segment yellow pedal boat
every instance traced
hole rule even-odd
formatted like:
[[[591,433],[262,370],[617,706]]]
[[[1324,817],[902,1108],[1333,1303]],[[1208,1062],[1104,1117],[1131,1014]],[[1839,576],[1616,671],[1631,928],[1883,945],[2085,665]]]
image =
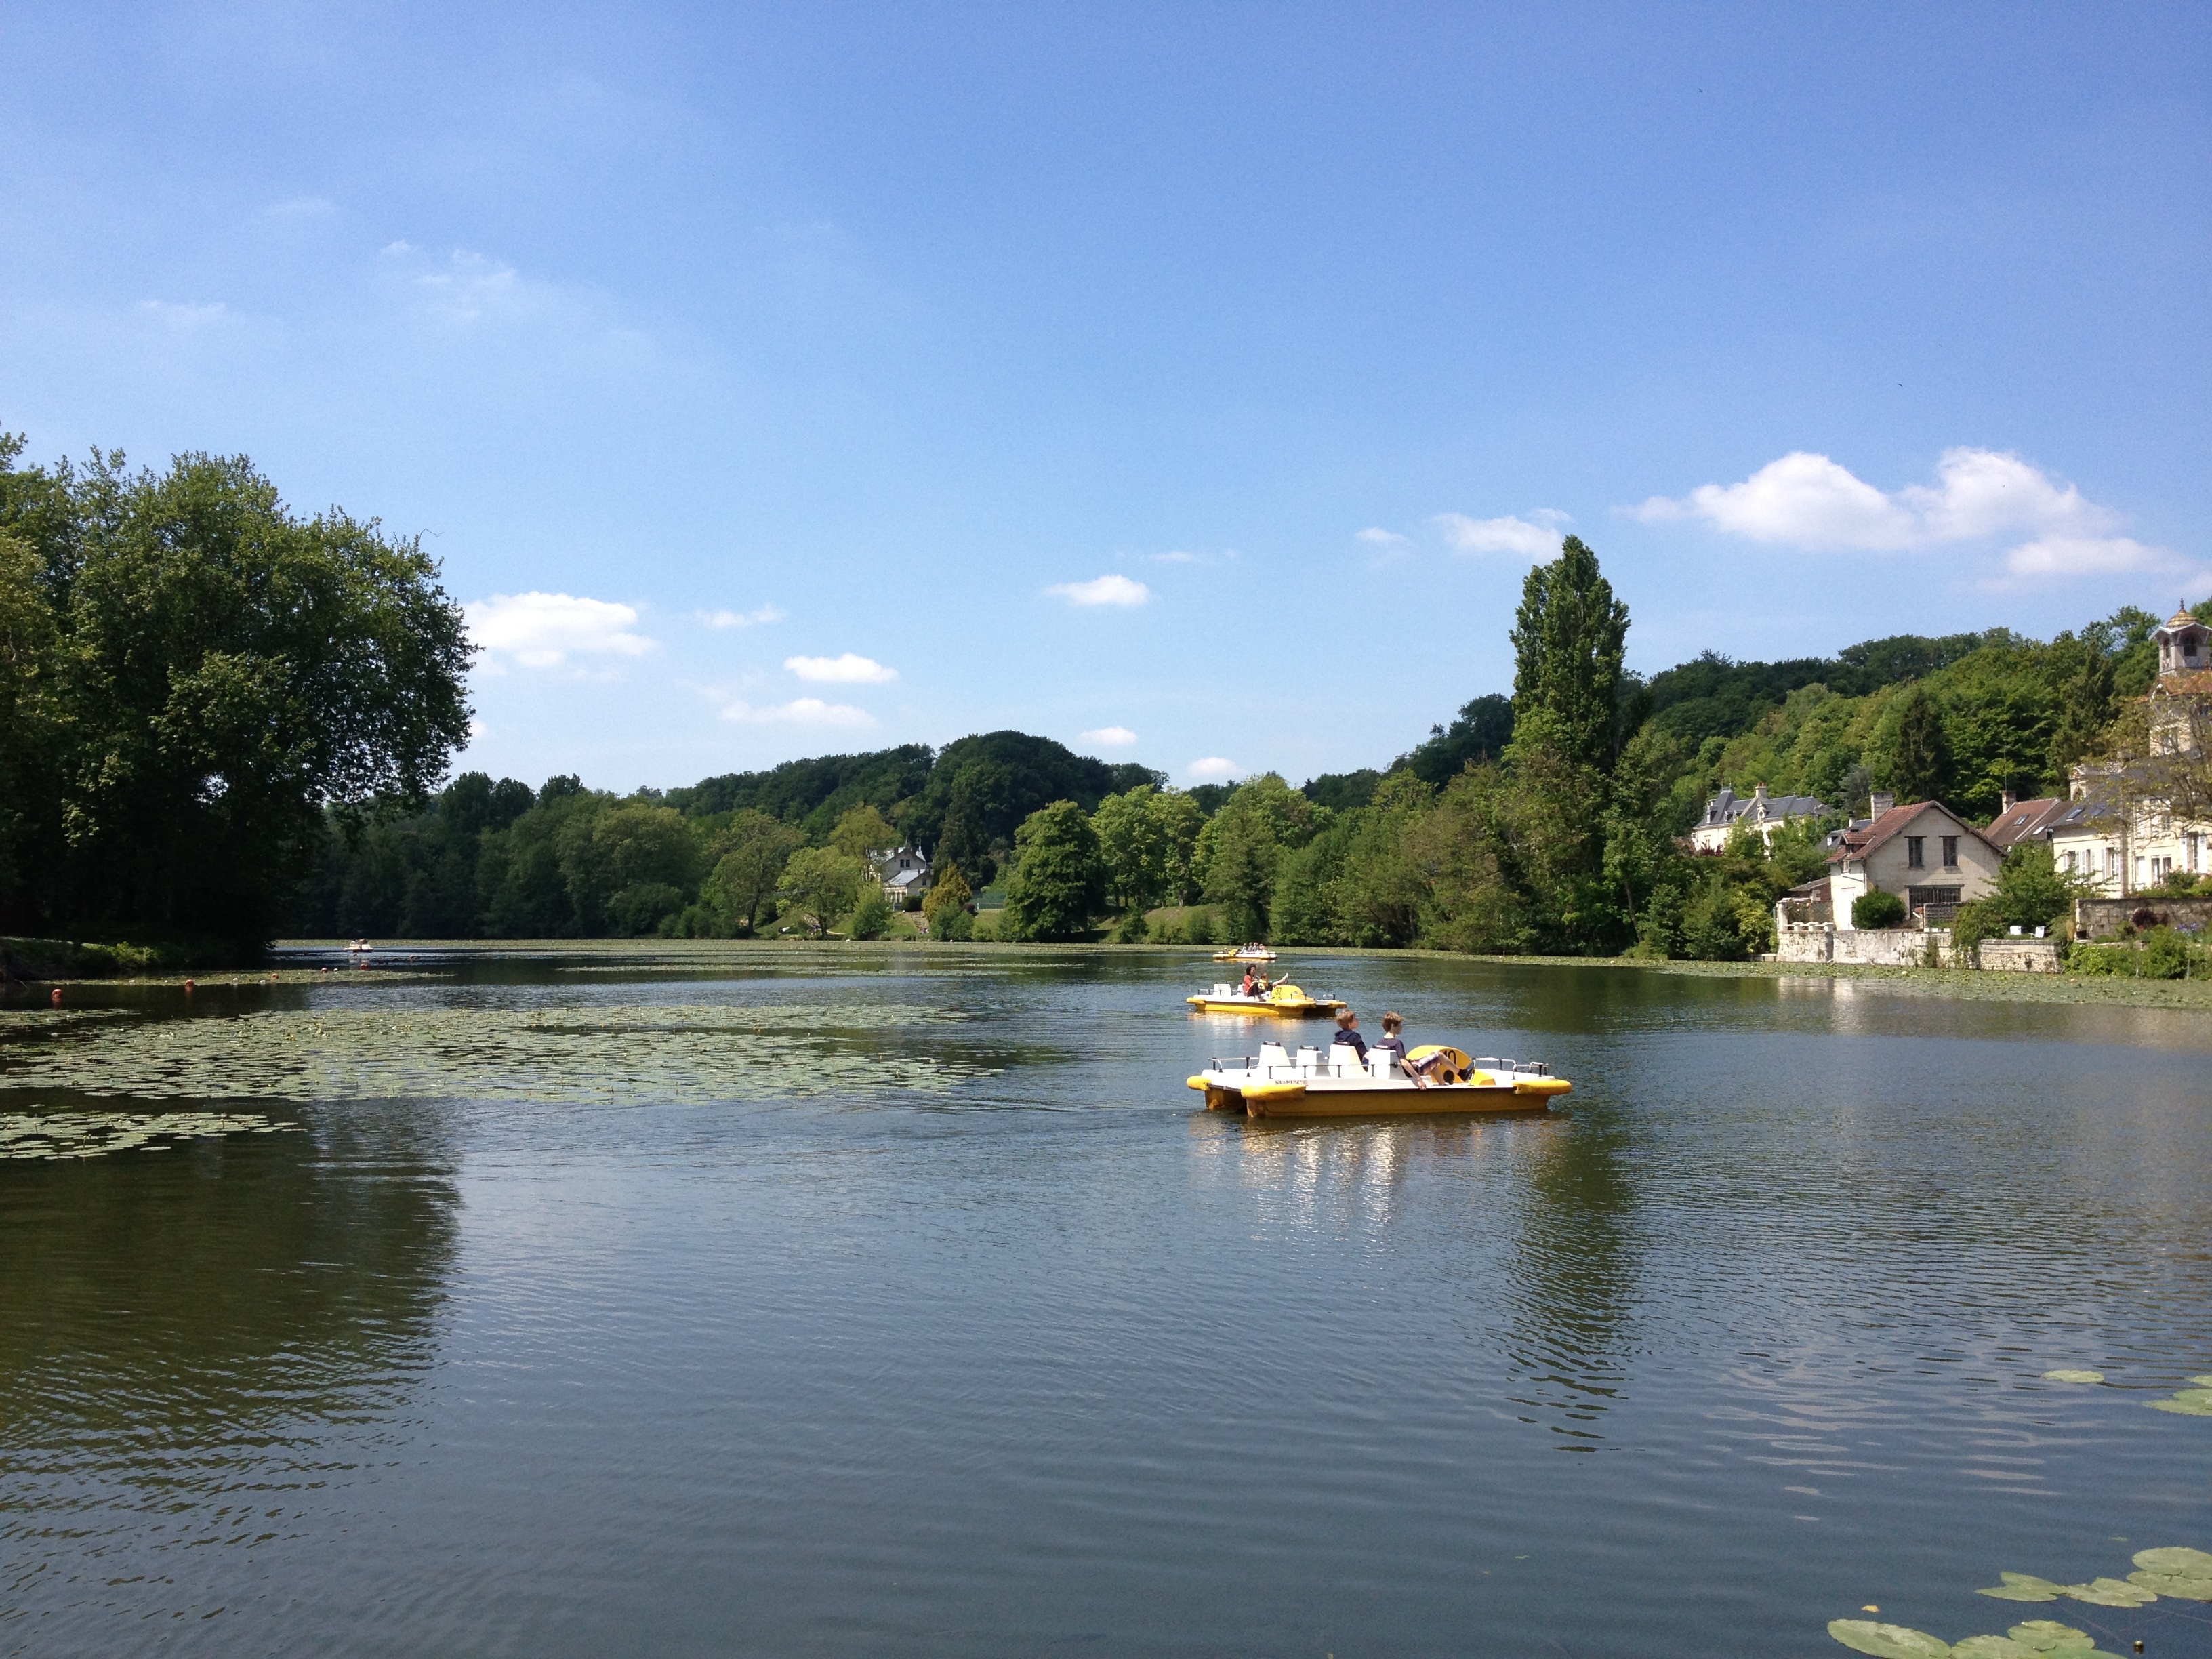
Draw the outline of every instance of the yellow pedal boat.
[[[1346,1005],[1340,1000],[1314,998],[1295,984],[1278,983],[1262,996],[1241,994],[1231,983],[1217,983],[1210,993],[1200,993],[1187,998],[1187,1002],[1200,1012],[1297,1017],[1332,1014]]]
[[[1203,1091],[1208,1109],[1244,1113],[1252,1117],[1310,1117],[1543,1111],[1572,1087],[1540,1062],[1471,1057],[1455,1048],[1429,1044],[1412,1050],[1407,1059],[1417,1063],[1434,1060],[1429,1087],[1421,1087],[1386,1054],[1374,1054],[1365,1065],[1349,1045],[1333,1045],[1326,1059],[1311,1045],[1292,1050],[1270,1041],[1255,1058],[1217,1059],[1209,1068],[1187,1079],[1189,1088]]]
[[[1277,960],[1276,953],[1264,945],[1255,943],[1242,945],[1231,950],[1214,953],[1212,959],[1218,962],[1245,962],[1263,963]]]

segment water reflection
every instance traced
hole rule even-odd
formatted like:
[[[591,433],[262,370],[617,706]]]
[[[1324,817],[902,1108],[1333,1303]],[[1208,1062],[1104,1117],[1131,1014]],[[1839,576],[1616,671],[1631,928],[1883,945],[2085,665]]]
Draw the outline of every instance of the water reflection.
[[[390,1456],[405,1403],[434,1358],[436,1316],[455,1255],[456,1205],[450,1158],[433,1126],[402,1103],[381,1111],[318,1123],[314,1133],[194,1142],[165,1154],[125,1153],[79,1162],[15,1165],[0,1180],[0,1553],[9,1560],[6,1599],[33,1603],[82,1576],[88,1548],[109,1583],[158,1574],[167,1552],[198,1545],[260,1543],[284,1530],[304,1496]]]

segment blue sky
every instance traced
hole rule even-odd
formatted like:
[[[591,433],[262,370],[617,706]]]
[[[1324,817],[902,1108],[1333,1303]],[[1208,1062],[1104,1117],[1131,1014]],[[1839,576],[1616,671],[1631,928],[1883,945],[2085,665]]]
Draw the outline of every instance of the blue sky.
[[[88,8],[18,3],[0,15],[11,89],[0,106],[0,419],[44,459],[112,444],[149,463],[187,448],[249,453],[301,509],[334,503],[426,540],[484,641],[469,766],[623,787],[1012,726],[1193,781],[1271,768],[1300,778],[1389,760],[1474,694],[1510,688],[1505,632],[1527,564],[1568,528],[1590,541],[1632,611],[1631,662],[1650,672],[1711,647],[1743,658],[1820,653],[1875,635],[2007,625],[2044,635],[2130,601],[2156,608],[2212,590],[2208,251],[2212,200],[2212,10],[2196,6],[1671,7]]]

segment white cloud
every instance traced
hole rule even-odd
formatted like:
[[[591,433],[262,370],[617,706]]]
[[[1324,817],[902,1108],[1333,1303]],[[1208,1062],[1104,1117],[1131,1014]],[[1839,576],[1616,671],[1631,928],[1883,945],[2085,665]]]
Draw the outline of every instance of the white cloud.
[[[758,707],[737,700],[720,710],[720,718],[739,723],[775,724],[851,728],[874,726],[874,718],[860,708],[848,705],[826,702],[816,698],[800,698],[784,704]]]
[[[1194,760],[1186,769],[1188,776],[1203,781],[1225,780],[1234,777],[1241,769],[1233,761],[1219,757],[1208,757]]]
[[[1146,556],[1153,561],[1158,562],[1196,564],[1208,562],[1200,554],[1182,550],[1170,550]]]
[[[2115,526],[2118,517],[2015,455],[1964,447],[1945,451],[1938,464],[1936,483],[1885,493],[1825,455],[1797,451],[1769,464],[1740,483],[1702,485],[1680,500],[1656,496],[1631,511],[1646,522],[1696,518],[1745,539],[1819,550],[1899,551],[2021,532],[2077,539],[2096,537]]]
[[[1369,527],[1356,532],[1354,539],[1381,550],[1389,550],[1411,546],[1411,538],[1379,527]]]
[[[570,595],[535,591],[515,595],[497,595],[464,607],[470,636],[497,662],[508,658],[525,667],[546,668],[563,666],[571,656],[639,656],[657,649],[657,641],[634,631],[640,614],[630,605]]]
[[[1084,742],[1104,747],[1133,747],[1139,740],[1138,734],[1125,726],[1109,726],[1105,727],[1082,732],[1080,736]]]
[[[786,659],[784,667],[804,680],[817,683],[854,684],[884,684],[898,678],[897,672],[869,659],[849,652],[836,658],[795,656]]]
[[[1436,515],[1433,520],[1455,550],[1466,553],[1507,553],[1534,560],[1556,556],[1563,536],[1556,526],[1565,515],[1547,508],[1525,518],[1512,515],[1479,520],[1455,512]]]
[[[2006,556],[2006,568],[2012,576],[2025,579],[2067,577],[2171,570],[2177,562],[2169,552],[2126,538],[2103,538],[2051,537],[2013,548]]]
[[[749,612],[737,612],[725,609],[696,613],[697,619],[708,627],[715,629],[739,628],[772,623],[786,619],[787,614],[781,608],[772,603]]]
[[[480,720],[471,720],[467,728],[468,741],[471,744],[489,738],[494,735],[493,728]]]
[[[1109,574],[1086,582],[1073,582],[1053,585],[1043,590],[1046,593],[1067,599],[1073,604],[1085,606],[1109,605],[1127,607],[1144,605],[1152,596],[1146,585],[1119,574]]]

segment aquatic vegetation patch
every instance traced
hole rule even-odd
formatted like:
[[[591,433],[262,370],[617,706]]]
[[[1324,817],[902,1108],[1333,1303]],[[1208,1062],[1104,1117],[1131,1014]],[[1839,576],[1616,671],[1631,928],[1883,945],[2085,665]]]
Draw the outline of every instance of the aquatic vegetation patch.
[[[47,1113],[0,1112],[0,1160],[47,1161],[89,1158],[130,1150],[165,1151],[176,1142],[197,1138],[299,1131],[301,1127],[250,1113],[167,1112],[149,1115],[61,1111]]]
[[[938,1093],[993,1070],[968,1060],[915,1053],[908,1028],[951,1025],[960,1018],[949,1011],[890,1004],[773,1005],[757,1006],[656,1005],[270,1010],[230,1018],[174,1019],[110,1024],[0,1051],[0,1086],[66,1087],[83,1095],[162,1099],[334,1101],[403,1097],[507,1098],[562,1103],[708,1101],[913,1091]]]
[[[2212,1417],[2212,1376],[2199,1376],[2189,1379],[2194,1386],[2177,1392],[2166,1399],[2146,1402],[2150,1408],[2177,1414]]]
[[[1826,1626],[1830,1637],[1847,1648],[1884,1659],[2024,1659],[2049,1656],[2060,1659],[2115,1659],[2097,1648],[2088,1632],[2046,1619],[2014,1625],[2004,1635],[1972,1635],[1954,1644],[1911,1627],[1863,1620],[1835,1620]],[[2081,1583],[2064,1583],[2023,1572],[2002,1571],[2000,1584],[1977,1591],[1979,1595],[2008,1601],[2048,1601],[2065,1598],[2104,1607],[2138,1608],[2170,1595],[2179,1600],[2212,1601],[2212,1553],[2186,1547],[2159,1547],[2139,1551],[2131,1558],[2136,1570],[2124,1580],[2103,1576]]]
[[[2094,1370],[2079,1369],[2061,1369],[2045,1371],[2041,1375],[2044,1379],[2077,1384],[2092,1384],[2103,1382],[2106,1379],[2104,1374]]]

